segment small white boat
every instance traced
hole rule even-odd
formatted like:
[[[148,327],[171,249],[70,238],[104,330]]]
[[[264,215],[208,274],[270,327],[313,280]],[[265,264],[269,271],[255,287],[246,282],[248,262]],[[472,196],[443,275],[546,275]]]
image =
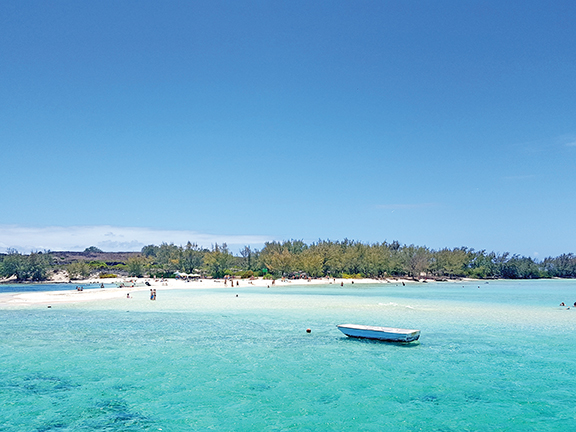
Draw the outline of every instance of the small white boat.
[[[360,338],[374,339],[386,341],[403,342],[410,342],[418,340],[420,336],[420,330],[410,329],[405,329],[385,327],[360,325],[354,324],[343,324],[337,326],[339,330],[349,337]]]

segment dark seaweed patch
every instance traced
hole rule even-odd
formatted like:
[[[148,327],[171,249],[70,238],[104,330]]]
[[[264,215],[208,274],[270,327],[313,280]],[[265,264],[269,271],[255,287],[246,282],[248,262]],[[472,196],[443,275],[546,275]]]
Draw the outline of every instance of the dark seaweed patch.
[[[31,394],[45,395],[57,392],[67,391],[77,387],[77,385],[66,379],[54,376],[47,376],[39,374],[35,374],[22,378],[21,380],[13,381],[7,386],[14,389]]]
[[[323,404],[330,404],[335,402],[339,400],[340,396],[341,395],[324,395],[319,398],[318,401]]]
[[[254,384],[250,386],[249,385],[249,389],[254,391],[258,391],[259,392],[268,390],[272,388],[270,385],[264,384]]]
[[[427,395],[424,395],[420,397],[415,399],[414,401],[418,402],[429,403],[437,404],[439,401],[439,400],[438,396],[431,394]]]
[[[60,430],[65,429],[68,427],[66,424],[59,422],[55,423],[53,423],[46,425],[44,425],[36,429],[37,432],[45,432],[56,431]]]
[[[467,403],[476,403],[484,401],[479,396],[475,395],[465,395],[465,399]]]
[[[139,413],[132,411],[127,403],[120,399],[103,400],[96,404],[97,411],[101,414],[94,420],[90,426],[94,428],[104,428],[108,427],[112,430],[140,430],[153,422],[148,417]]]
[[[106,412],[111,412],[124,410],[128,409],[128,405],[125,401],[118,399],[114,399],[110,400],[107,400],[99,402],[96,405],[97,408]]]
[[[111,389],[118,392],[123,392],[136,390],[140,388],[141,387],[130,384],[125,384],[127,383],[123,384],[120,384],[111,386],[110,389]]]

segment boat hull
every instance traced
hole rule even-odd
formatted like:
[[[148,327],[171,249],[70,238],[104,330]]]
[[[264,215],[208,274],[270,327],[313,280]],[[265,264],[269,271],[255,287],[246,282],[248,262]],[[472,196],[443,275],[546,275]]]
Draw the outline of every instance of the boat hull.
[[[338,329],[343,332],[346,336],[354,338],[361,338],[397,342],[410,342],[418,340],[420,336],[420,330],[410,329],[404,329],[384,327],[349,324],[342,325],[337,325]]]

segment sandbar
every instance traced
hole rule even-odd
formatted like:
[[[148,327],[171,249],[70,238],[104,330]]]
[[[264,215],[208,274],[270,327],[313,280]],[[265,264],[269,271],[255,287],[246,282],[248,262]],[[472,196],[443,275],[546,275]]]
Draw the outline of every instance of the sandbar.
[[[138,291],[147,291],[154,288],[158,291],[180,289],[222,289],[235,287],[239,288],[246,287],[268,287],[272,288],[279,287],[314,285],[326,285],[349,286],[353,284],[402,283],[414,283],[415,281],[404,279],[354,279],[328,278],[305,280],[307,279],[283,280],[279,279],[275,281],[261,278],[256,278],[252,280],[244,279],[227,280],[223,279],[204,279],[187,281],[180,279],[123,278],[106,280],[92,279],[80,281],[73,281],[72,284],[79,286],[104,283],[109,284],[114,283],[118,284],[123,283],[128,286],[117,288],[93,288],[80,291],[75,290],[57,291],[17,292],[0,294],[0,305],[15,305],[56,304],[86,302],[126,298],[128,294]]]

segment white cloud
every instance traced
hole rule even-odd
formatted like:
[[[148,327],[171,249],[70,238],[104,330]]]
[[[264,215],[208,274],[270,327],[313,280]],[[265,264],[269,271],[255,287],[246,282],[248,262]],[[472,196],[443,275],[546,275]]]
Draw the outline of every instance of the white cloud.
[[[576,136],[573,134],[565,134],[563,135],[530,141],[520,142],[512,145],[529,154],[539,154],[543,152],[549,152],[561,146],[572,147],[576,147]]]
[[[184,230],[165,230],[149,228],[135,227],[91,226],[76,226],[64,227],[60,226],[42,227],[30,227],[15,225],[0,225],[0,252],[4,252],[9,248],[13,248],[21,252],[28,252],[36,250],[70,251],[81,251],[90,246],[95,246],[105,251],[139,251],[144,246],[150,244],[173,243],[179,245],[184,245],[189,241],[204,247],[209,247],[215,243],[227,243],[232,251],[245,245],[261,246],[264,242],[274,240],[270,237],[255,235],[216,235]]]
[[[572,134],[563,134],[565,135],[558,136],[556,140],[558,142],[557,143],[570,147],[575,147],[576,145],[576,135]]]

